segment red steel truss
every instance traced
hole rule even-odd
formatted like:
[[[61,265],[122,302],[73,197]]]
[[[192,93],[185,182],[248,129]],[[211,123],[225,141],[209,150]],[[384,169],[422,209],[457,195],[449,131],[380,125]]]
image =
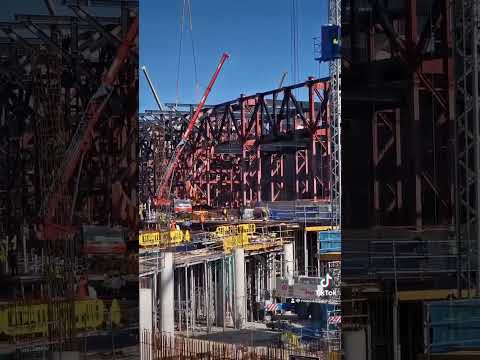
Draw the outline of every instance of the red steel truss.
[[[237,207],[261,201],[271,201],[311,199],[325,202],[329,200],[330,192],[329,158],[330,154],[329,139],[328,97],[329,85],[328,79],[310,79],[306,82],[249,96],[241,96],[237,99],[219,105],[206,107],[200,117],[181,156],[173,178],[172,189],[174,196],[191,198],[197,203],[216,207],[225,206]],[[154,184],[158,184],[157,173],[151,167],[166,166],[166,160],[160,165],[151,160],[157,151],[152,149],[153,143],[159,144],[158,133],[150,131],[153,123],[165,129],[166,134],[162,136],[165,147],[163,159],[169,159],[192,112],[178,111],[150,112],[140,115],[141,147],[146,151],[140,155],[140,179],[145,172],[146,183],[141,184],[143,201],[153,194]],[[307,99],[300,102],[299,98]]]
[[[343,65],[346,73],[342,74],[343,90],[342,99],[348,114],[344,114],[344,120],[358,123],[363,119],[368,119],[371,137],[364,134],[352,148],[362,145],[371,146],[372,153],[369,171],[373,170],[373,178],[368,180],[370,208],[369,224],[373,226],[409,226],[419,231],[432,226],[451,226],[454,222],[454,139],[455,135],[453,59],[452,54],[452,14],[451,1],[437,0],[424,4],[415,0],[407,0],[394,12],[391,4],[387,6],[375,1],[359,1],[362,10],[351,4],[347,8],[345,22],[342,28],[344,34],[343,45]],[[358,157],[353,149],[352,161],[358,163]],[[352,211],[350,219],[356,218],[357,209]],[[354,140],[348,139],[343,141],[348,145]],[[356,186],[352,180],[346,187]]]

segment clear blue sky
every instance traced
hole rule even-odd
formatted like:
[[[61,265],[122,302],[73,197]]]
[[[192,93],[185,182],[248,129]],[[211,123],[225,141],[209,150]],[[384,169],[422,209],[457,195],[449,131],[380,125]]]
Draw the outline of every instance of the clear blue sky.
[[[193,33],[195,45],[198,79],[200,87],[196,92],[192,51],[188,26],[184,27],[180,87],[180,103],[196,103],[201,96],[223,52],[228,52],[230,57],[225,64],[207,102],[212,105],[237,98],[241,93],[248,94],[269,90],[277,87],[283,72],[288,71],[284,84],[291,84],[293,80],[291,69],[291,18],[292,0],[191,0]],[[179,45],[180,41],[180,20],[184,0],[142,0],[140,4],[140,65],[146,65],[162,103],[175,102]],[[313,37],[320,36],[321,26],[327,22],[328,0],[298,0],[299,62],[299,80],[306,80],[308,76],[325,76],[328,69],[326,65],[319,66],[313,55]],[[158,109],[144,76],[140,73],[140,111],[147,109]]]

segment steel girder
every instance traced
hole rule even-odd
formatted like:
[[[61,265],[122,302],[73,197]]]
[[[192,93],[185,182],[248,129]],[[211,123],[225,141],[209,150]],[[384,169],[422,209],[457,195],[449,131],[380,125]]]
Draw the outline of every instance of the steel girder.
[[[330,125],[327,106],[329,98],[328,94],[330,87],[328,79],[311,79],[303,83],[249,96],[242,96],[238,99],[214,106],[207,106],[201,115],[189,140],[173,178],[172,191],[176,197],[189,197],[197,202],[216,207],[228,206],[237,207],[261,201],[308,199],[330,201]],[[165,129],[163,152],[166,157],[159,164],[165,164],[179,139],[194,109],[190,107],[164,112],[160,111],[140,114],[141,128],[145,129],[141,140],[143,148],[153,149],[154,138],[148,129],[157,121],[157,125]],[[153,160],[154,149],[143,153],[141,160],[145,174],[154,174],[153,166],[159,166]],[[150,176],[142,196],[154,194],[155,180]],[[306,94],[307,101],[299,101],[292,92],[296,90]]]

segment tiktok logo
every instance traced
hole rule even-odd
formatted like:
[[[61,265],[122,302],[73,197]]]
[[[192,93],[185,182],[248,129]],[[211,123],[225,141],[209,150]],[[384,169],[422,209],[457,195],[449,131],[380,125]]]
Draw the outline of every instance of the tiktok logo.
[[[332,296],[336,295],[336,291],[330,291],[327,289],[331,286],[333,278],[330,274],[327,274],[325,278],[321,280],[320,285],[317,287],[316,294],[319,297],[328,296]]]
[[[330,287],[331,283],[331,279],[332,281],[333,279],[330,274],[327,273],[325,278],[321,280],[320,284],[321,288],[325,289]]]

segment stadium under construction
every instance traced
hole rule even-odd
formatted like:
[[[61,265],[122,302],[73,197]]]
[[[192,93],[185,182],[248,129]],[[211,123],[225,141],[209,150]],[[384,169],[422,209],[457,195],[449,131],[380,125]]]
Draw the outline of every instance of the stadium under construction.
[[[140,293],[142,352],[168,353],[168,334],[195,338],[215,344],[215,340],[235,346],[248,346],[252,352],[276,348],[288,354],[309,354],[322,357],[340,352],[340,268],[339,207],[332,203],[331,175],[332,157],[330,111],[328,107],[331,88],[329,79],[311,79],[306,82],[251,96],[242,96],[236,100],[215,106],[205,107],[180,157],[171,186],[174,198],[186,200],[174,202],[173,214],[162,213],[163,203],[145,195],[143,211],[144,230],[140,233]],[[165,160],[165,166],[156,165],[159,170],[167,168],[169,159],[176,149],[189,119],[195,115],[193,106],[183,105],[183,109],[151,111],[141,115],[142,157],[141,175],[143,195],[156,194],[161,179],[153,165]],[[309,96],[307,101],[296,100],[294,90],[304,88]],[[164,144],[159,152],[152,144]]]

